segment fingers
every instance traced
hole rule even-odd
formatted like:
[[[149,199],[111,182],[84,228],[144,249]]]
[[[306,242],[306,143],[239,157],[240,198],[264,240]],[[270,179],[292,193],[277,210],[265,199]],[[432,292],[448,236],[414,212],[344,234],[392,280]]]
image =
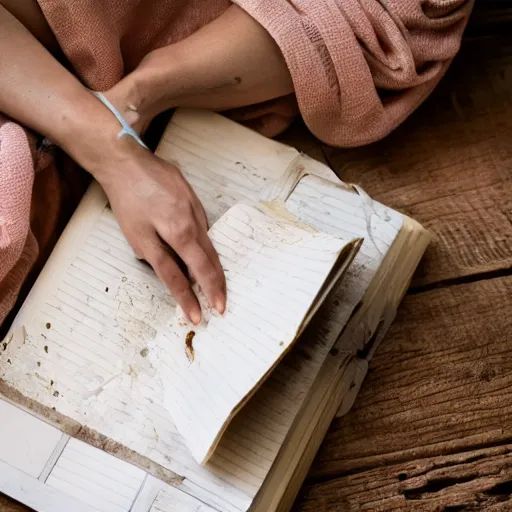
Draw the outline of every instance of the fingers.
[[[140,211],[135,223],[129,220],[134,218],[132,210],[126,209],[124,200],[120,207],[121,215],[129,228],[132,247],[140,249],[136,254],[147,261],[181,306],[191,321],[197,324],[201,322],[201,309],[193,290],[189,275],[195,280],[213,308],[222,314],[226,307],[226,281],[219,258],[208,236],[207,220],[199,200],[177,168],[164,166],[155,173],[145,177],[148,182],[149,193],[141,195],[136,193],[133,198]]]
[[[204,224],[197,221],[189,226],[183,222],[178,232],[163,228],[159,230],[159,236],[176,251],[177,255],[181,258],[207,298],[210,305],[220,313],[224,313],[226,306],[226,283],[224,273],[218,256],[209,238]],[[194,214],[190,217],[195,220],[196,215]]]
[[[184,260],[209,302],[220,314],[224,313],[226,306],[226,286],[224,273],[216,252],[208,236],[205,232],[195,240],[184,246],[179,253],[181,258]]]
[[[200,237],[199,242],[214,270],[214,272],[208,285],[211,287],[211,292],[207,296],[212,298],[210,304],[214,305],[215,309],[221,314],[223,314],[226,308],[227,295],[225,274],[220,262],[219,257],[206,231]]]
[[[201,319],[201,310],[197,299],[191,287],[191,283],[184,274],[168,250],[158,239],[155,232],[155,240],[150,244],[145,244],[145,258],[163,283],[167,286],[169,290],[178,302],[189,319],[196,325],[200,323]]]
[[[216,271],[213,277],[214,281],[212,285],[213,287],[211,294],[212,298],[210,302],[220,314],[224,313],[226,306],[226,302],[227,298],[225,273],[220,262],[219,256],[212,243],[208,235],[208,224],[205,212],[202,205],[198,199],[196,199],[195,209],[195,214],[203,227],[203,229],[199,234],[198,241],[205,252],[210,262]]]

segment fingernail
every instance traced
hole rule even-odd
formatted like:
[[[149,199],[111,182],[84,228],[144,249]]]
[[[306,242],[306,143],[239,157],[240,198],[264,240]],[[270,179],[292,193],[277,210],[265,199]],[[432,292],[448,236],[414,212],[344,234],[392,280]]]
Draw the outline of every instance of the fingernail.
[[[215,302],[215,308],[220,315],[224,314],[226,306],[225,300],[224,300],[221,298],[217,298]]]
[[[192,322],[196,325],[200,324],[201,320],[201,313],[197,310],[193,310],[190,314],[190,318]]]

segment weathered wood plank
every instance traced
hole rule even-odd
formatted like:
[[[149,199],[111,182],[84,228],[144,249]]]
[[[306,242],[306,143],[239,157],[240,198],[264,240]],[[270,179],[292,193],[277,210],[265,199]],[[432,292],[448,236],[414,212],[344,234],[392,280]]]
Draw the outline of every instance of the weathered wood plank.
[[[387,338],[372,361],[369,373],[353,409],[347,416],[334,422],[314,465],[312,475],[323,478],[414,459],[441,455],[498,442],[511,442],[512,436],[512,361],[510,354],[512,347],[512,276],[445,288],[408,296],[405,300]]]
[[[427,102],[398,129],[383,141],[367,147],[348,150],[327,148],[326,152],[331,165],[344,181],[359,183],[375,199],[407,213],[433,231],[434,239],[413,284],[418,286],[512,267],[512,189],[510,180],[512,176],[512,72],[512,37],[466,43],[448,75]]]
[[[12,499],[7,496],[0,493],[0,512],[30,512],[30,509],[24,505],[19,503]]]
[[[433,512],[450,511],[512,511],[512,445],[504,445],[450,455],[418,460],[407,463],[393,465],[332,480],[326,483],[308,486],[303,491],[298,511],[303,512],[340,512],[363,511],[381,512],[404,511],[429,511]]]

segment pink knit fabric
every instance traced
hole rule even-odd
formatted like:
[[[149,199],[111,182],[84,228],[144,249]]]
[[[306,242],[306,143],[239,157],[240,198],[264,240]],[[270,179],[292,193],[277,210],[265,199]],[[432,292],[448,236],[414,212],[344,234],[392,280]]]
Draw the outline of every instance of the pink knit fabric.
[[[234,112],[232,116],[271,137],[284,129],[299,109],[308,126],[319,138],[332,145],[353,146],[369,143],[386,135],[405,119],[426,97],[442,77],[458,49],[474,0],[234,0],[264,26],[280,47],[293,77],[296,95]],[[232,4],[227,0],[78,0],[39,0],[40,5],[61,46],[77,74],[87,86],[98,91],[108,89],[135,67],[149,51],[184,38],[219,15]],[[42,248],[48,249],[60,210],[62,189],[59,185],[60,173],[51,162],[34,161],[34,139],[24,129],[0,116],[0,326],[13,305],[21,287]],[[38,186],[33,187],[36,168],[40,169]]]
[[[34,166],[32,156],[31,142],[24,129],[0,115],[0,323],[7,314],[15,301],[21,285],[37,256],[38,252],[37,242],[30,230],[30,212],[32,188],[34,180]]]
[[[395,128],[420,105],[441,79],[459,48],[462,35],[475,0],[242,0],[241,0],[234,0],[267,29],[281,49],[292,75],[300,111],[308,127],[318,138],[331,145],[347,147],[368,144],[383,137]]]

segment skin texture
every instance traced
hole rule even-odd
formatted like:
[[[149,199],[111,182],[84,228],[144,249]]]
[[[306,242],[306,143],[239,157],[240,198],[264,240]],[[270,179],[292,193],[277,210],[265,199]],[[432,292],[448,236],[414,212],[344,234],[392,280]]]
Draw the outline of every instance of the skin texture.
[[[199,200],[178,169],[147,151],[129,137],[116,138],[120,128],[116,119],[60,62],[60,49],[35,0],[0,0],[0,111],[51,139],[69,154],[103,186],[123,231],[138,257],[147,261],[178,301],[189,318],[196,324],[201,320],[200,307],[188,276],[183,273],[173,255],[181,258],[213,307],[223,314],[226,306],[226,289],[225,278],[217,255],[207,235],[207,223]],[[277,46],[265,30],[241,9],[233,5],[224,14],[183,41],[148,54],[138,68],[105,94],[124,114],[128,122],[141,131],[155,115],[172,107],[184,106],[214,109],[236,108],[269,100],[291,93],[293,88],[289,72]]]
[[[278,47],[266,31],[253,19],[237,6],[232,6],[221,16],[182,41],[152,52],[145,57],[137,69],[126,77],[108,92],[109,98],[133,122],[142,125],[157,114],[170,108],[178,107],[191,107],[218,110],[234,109],[278,98],[293,92],[293,84],[284,59]],[[136,106],[142,122],[128,109],[129,104]]]

